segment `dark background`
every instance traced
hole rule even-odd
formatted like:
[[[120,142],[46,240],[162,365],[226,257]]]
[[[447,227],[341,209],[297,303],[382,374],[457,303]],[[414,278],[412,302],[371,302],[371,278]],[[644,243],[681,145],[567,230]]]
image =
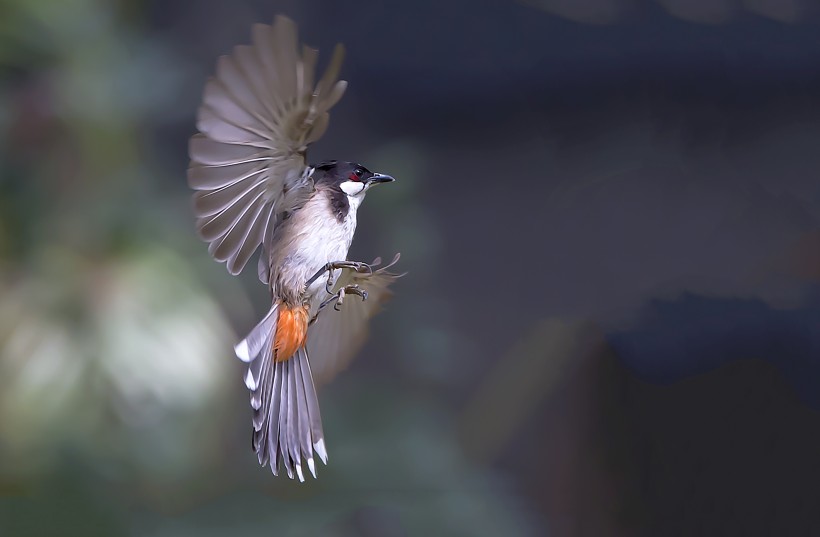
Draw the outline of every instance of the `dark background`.
[[[820,8],[808,0],[569,0],[413,2],[0,0],[0,535],[152,536],[292,535],[365,536],[440,535],[668,536],[683,535],[820,535]],[[270,476],[250,450],[250,410],[232,345],[266,309],[266,293],[251,270],[235,279],[210,259],[194,231],[185,176],[188,146],[203,85],[220,55],[249,40],[253,22],[271,22],[278,12],[296,19],[303,40],[327,55],[338,40],[349,51],[342,74],[351,84],[310,158],[356,160],[399,179],[367,196],[351,257],[366,260],[400,251],[405,276],[358,360],[320,395],[331,464],[305,485]]]

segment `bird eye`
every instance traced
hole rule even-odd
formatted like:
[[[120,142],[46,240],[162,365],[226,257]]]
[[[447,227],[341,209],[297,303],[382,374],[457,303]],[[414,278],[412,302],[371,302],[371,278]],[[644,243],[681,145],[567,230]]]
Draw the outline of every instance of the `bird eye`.
[[[362,177],[364,174],[364,170],[361,168],[356,168],[351,174],[348,178],[352,181],[360,181]]]

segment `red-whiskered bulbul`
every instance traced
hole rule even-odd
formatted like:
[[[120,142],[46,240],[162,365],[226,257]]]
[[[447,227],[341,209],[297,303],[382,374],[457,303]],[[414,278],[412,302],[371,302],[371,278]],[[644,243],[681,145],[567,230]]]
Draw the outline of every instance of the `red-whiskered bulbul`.
[[[273,305],[260,323],[234,348],[238,357],[249,364],[245,378],[253,410],[253,445],[261,465],[268,463],[276,476],[281,460],[289,477],[303,479],[302,460],[316,477],[313,450],[327,464],[327,456],[314,380],[320,385],[346,365],[365,340],[368,321],[389,294],[388,286],[399,276],[386,271],[395,262],[376,270],[364,263],[346,261],[356,226],[356,211],[370,188],[394,179],[351,162],[331,161],[313,166],[306,164],[306,148],[323,135],[328,125],[328,110],[342,98],[347,82],[338,79],[344,49],[338,44],[323,77],[313,85],[318,51],[304,46],[299,50],[295,23],[284,17],[277,17],[272,26],[257,24],[252,29],[252,46],[237,46],[231,55],[218,59],[216,75],[207,81],[197,121],[198,133],[190,139],[188,183],[195,190],[194,205],[199,235],[209,243],[209,252],[218,262],[226,262],[229,273],[238,275],[261,243],[258,276],[269,287]],[[359,295],[342,303],[346,294]]]

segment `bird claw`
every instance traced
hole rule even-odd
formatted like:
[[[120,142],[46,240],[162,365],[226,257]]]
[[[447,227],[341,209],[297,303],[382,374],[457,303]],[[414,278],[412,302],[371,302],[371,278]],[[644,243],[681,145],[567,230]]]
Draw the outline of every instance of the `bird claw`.
[[[363,301],[367,300],[368,296],[368,292],[360,287],[358,284],[354,284],[345,287],[344,289],[345,293],[353,294],[361,297]]]
[[[362,298],[363,301],[367,300],[368,294],[366,290],[360,288],[357,284],[352,284],[354,285],[349,285],[339,290],[339,291],[336,295],[337,299],[334,305],[334,311],[340,311],[340,307],[342,306],[345,295],[349,294],[356,295]]]
[[[334,261],[326,264],[310,278],[307,280],[305,287],[308,287],[326,272],[328,272],[328,280],[326,284],[326,290],[330,295],[334,282],[333,271],[337,269],[348,269],[353,270],[359,273],[367,273],[371,275],[373,274],[373,267],[369,264],[363,262],[351,261]]]
[[[360,273],[367,273],[371,275],[373,274],[373,269],[372,265],[362,262],[352,262],[350,268]]]
[[[363,301],[368,300],[368,292],[355,283],[344,287],[321,303],[317,312],[322,310],[331,303],[334,303],[334,310],[339,311],[347,294],[355,295],[361,297]],[[315,321],[315,317],[311,322]]]

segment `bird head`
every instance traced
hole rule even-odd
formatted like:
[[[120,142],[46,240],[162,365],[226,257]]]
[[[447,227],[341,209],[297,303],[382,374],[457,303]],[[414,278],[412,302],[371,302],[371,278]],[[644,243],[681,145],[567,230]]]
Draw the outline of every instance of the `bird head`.
[[[372,172],[360,164],[340,161],[331,161],[318,165],[316,169],[325,171],[321,181],[336,186],[350,198],[361,200],[369,189],[376,185],[395,181],[392,176]]]

